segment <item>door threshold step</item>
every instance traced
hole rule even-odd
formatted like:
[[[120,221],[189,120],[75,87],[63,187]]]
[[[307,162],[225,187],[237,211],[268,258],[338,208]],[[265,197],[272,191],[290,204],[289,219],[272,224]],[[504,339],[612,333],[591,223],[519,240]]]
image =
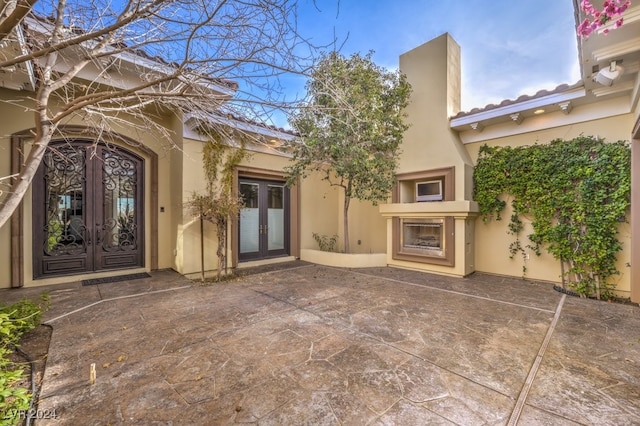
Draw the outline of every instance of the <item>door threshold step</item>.
[[[82,285],[85,286],[109,283],[128,281],[137,279],[148,278],[152,277],[147,273],[136,273],[134,274],[122,275],[118,276],[98,278],[92,279],[87,279],[82,281]]]

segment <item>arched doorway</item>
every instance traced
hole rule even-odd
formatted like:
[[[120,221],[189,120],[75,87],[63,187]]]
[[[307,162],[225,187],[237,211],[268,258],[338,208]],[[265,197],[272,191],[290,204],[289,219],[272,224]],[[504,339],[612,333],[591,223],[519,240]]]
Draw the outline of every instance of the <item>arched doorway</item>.
[[[144,267],[144,162],[142,158],[125,149],[80,139],[71,141],[52,142],[34,179],[33,188],[33,236],[34,278],[40,278],[117,269]]]

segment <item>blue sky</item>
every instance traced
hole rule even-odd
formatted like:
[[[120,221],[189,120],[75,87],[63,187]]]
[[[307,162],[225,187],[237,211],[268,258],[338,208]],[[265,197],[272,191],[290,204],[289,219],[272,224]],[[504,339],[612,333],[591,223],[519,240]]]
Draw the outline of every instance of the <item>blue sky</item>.
[[[344,42],[341,51],[344,55],[374,51],[373,59],[377,64],[390,68],[397,68],[399,55],[446,32],[450,33],[461,47],[462,61],[462,107],[464,111],[509,99],[514,99],[523,94],[533,94],[542,89],[552,89],[563,83],[573,84],[580,79],[578,63],[572,0],[539,1],[529,0],[395,0],[300,0],[299,30],[318,44],[327,44],[336,36],[339,42]]]

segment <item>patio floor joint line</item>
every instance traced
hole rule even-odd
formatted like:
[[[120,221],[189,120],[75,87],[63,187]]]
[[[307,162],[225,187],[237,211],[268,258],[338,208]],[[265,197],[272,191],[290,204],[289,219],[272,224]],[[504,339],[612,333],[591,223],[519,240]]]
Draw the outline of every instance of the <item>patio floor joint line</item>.
[[[65,317],[84,310],[105,302],[131,298],[160,293],[188,288],[192,287],[192,285],[188,285],[186,286],[176,287],[134,294],[103,299],[97,301],[63,314],[56,317],[43,322],[43,324],[49,325],[54,322]]]
[[[507,424],[509,426],[515,426],[518,422],[534,380],[549,344],[551,338],[559,320],[563,305],[566,298],[566,294],[563,294],[557,306],[555,314],[540,348],[523,386],[513,411]]]
[[[457,295],[461,296],[474,298],[501,304],[535,310],[548,313],[553,313],[554,311],[550,309],[541,308],[529,305],[526,305],[488,297],[441,288],[397,279],[374,275],[356,271],[348,270],[353,273],[364,276],[378,278],[382,280],[399,283],[416,287],[419,287],[428,289]],[[340,268],[327,266],[327,268],[338,270],[344,270]]]

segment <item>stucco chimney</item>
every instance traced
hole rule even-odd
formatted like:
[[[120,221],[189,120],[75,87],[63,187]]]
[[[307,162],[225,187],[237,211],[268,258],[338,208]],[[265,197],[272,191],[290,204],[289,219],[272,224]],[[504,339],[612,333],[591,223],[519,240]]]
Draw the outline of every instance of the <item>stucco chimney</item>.
[[[456,170],[456,200],[470,200],[472,184],[471,178],[473,168],[471,159],[456,133],[450,129],[449,118],[460,111],[461,99],[461,84],[460,47],[449,34],[446,33],[401,55],[400,60],[400,69],[406,76],[413,89],[407,112],[407,121],[411,126],[405,134],[402,147],[403,154],[399,162],[399,173],[421,171],[454,166]]]

